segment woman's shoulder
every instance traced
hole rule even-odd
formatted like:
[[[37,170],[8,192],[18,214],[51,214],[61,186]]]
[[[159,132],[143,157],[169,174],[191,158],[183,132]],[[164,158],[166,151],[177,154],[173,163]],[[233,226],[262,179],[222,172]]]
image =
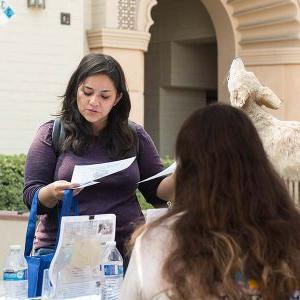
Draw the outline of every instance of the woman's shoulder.
[[[159,245],[167,245],[171,240],[173,235],[173,231],[172,229],[174,222],[177,218],[177,216],[172,216],[162,220],[163,221],[158,221],[160,223],[157,223],[157,220],[161,217],[166,214],[166,211],[162,211],[164,212],[161,212],[155,217],[152,216],[150,220],[147,221],[146,229],[143,233],[140,238],[142,244],[146,247],[157,244],[156,246]],[[157,224],[152,224],[152,223],[156,223]]]
[[[134,127],[136,134],[138,138],[139,148],[141,151],[147,155],[150,155],[149,157],[151,157],[151,153],[153,153],[153,150],[154,152],[156,148],[155,146],[152,138],[147,132],[143,126],[134,122],[130,121],[132,125],[130,126],[133,127]]]
[[[52,145],[52,134],[54,122],[54,120],[50,120],[46,122],[42,124],[41,124],[37,131],[36,137],[41,141],[46,143],[50,145]]]
[[[144,232],[139,236],[140,243],[142,248],[148,251],[147,249],[153,249],[157,248],[157,251],[165,253],[169,249],[174,248],[176,241],[176,237],[174,234],[174,227],[175,223],[179,222],[184,216],[184,212],[173,214],[168,215],[169,209],[160,209],[156,216],[152,216],[150,220],[147,221]]]
[[[130,125],[136,132],[139,138],[148,138],[149,134],[148,134],[143,126],[133,121],[129,121],[131,125]]]

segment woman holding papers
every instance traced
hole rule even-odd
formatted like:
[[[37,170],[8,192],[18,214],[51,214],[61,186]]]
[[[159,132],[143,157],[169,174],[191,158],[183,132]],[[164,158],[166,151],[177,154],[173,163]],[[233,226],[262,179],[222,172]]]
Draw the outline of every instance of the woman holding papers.
[[[102,178],[98,184],[75,190],[79,203],[79,214],[84,215],[90,215],[112,213],[116,215],[117,219],[116,239],[118,248],[124,257],[124,244],[132,232],[135,223],[143,218],[135,193],[137,188],[141,191],[147,201],[155,206],[164,206],[166,202],[155,196],[161,177],[138,185],[138,182],[151,176],[163,170],[158,153],[152,140],[142,126],[128,121],[131,105],[123,70],[117,61],[112,57],[101,54],[88,54],[82,60],[70,79],[63,97],[62,108],[59,114],[65,136],[60,147],[60,152],[56,151],[53,141],[53,120],[45,123],[40,127],[30,147],[27,158],[25,172],[24,202],[30,208],[33,196],[38,190],[40,222],[36,233],[35,250],[43,253],[53,251],[57,227],[57,216],[59,201],[63,196],[64,190],[78,187],[82,182],[71,182],[72,175],[75,165],[87,165],[111,162],[137,156],[128,167],[121,171]]]
[[[176,158],[177,164],[175,182],[175,199],[169,212],[137,232],[141,234],[136,239],[121,294],[121,300],[131,300],[170,299],[174,300],[209,299],[228,299],[232,300],[261,299],[299,299],[299,295],[296,291],[300,286],[300,215],[290,197],[283,181],[273,168],[267,157],[255,127],[242,111],[227,105],[218,104],[199,109],[186,120],[179,133],[176,145]]]

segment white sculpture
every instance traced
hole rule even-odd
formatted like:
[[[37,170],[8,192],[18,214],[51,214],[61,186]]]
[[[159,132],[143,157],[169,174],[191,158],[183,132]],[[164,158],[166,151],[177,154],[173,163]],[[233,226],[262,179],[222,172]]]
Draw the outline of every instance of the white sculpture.
[[[272,90],[262,85],[253,73],[246,70],[242,61],[240,58],[235,58],[232,63],[229,73],[228,82],[228,87],[230,94],[230,99],[231,105],[242,109],[252,120],[257,129],[270,160],[281,176],[288,181],[296,181],[289,187],[295,199],[299,202],[299,195],[298,191],[300,178],[300,122],[294,121],[281,121],[265,111],[260,107],[263,105],[272,109],[279,109],[281,101]]]

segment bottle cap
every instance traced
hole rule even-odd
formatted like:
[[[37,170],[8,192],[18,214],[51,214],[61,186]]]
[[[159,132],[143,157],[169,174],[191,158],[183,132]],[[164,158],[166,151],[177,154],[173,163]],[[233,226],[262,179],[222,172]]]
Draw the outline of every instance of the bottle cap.
[[[21,246],[19,245],[10,245],[10,250],[21,250]]]

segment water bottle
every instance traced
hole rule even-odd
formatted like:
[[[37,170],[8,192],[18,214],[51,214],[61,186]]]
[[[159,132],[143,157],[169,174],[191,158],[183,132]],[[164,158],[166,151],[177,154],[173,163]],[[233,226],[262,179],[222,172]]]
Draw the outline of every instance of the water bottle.
[[[10,245],[10,252],[6,260],[5,265],[3,271],[3,277],[5,292],[6,299],[24,299],[28,298],[28,268],[27,263],[21,250],[21,245]]]
[[[102,300],[119,300],[120,295],[120,291],[121,285],[123,281],[123,259],[119,251],[117,250],[115,241],[111,241],[106,243],[106,247],[103,254],[102,259],[101,266],[100,266],[102,278],[102,291],[101,289]]]

